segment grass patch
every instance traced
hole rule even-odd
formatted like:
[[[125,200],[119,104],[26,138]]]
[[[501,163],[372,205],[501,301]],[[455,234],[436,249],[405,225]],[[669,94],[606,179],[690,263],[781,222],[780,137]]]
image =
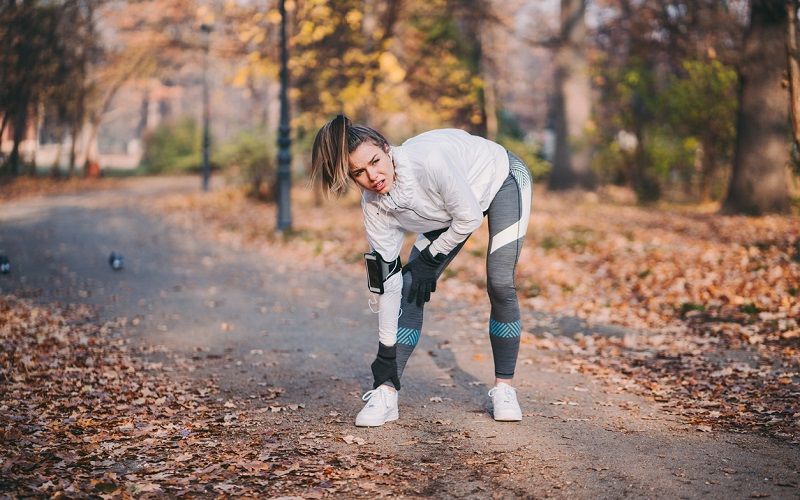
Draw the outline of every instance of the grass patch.
[[[541,248],[545,250],[549,250],[557,248],[559,245],[557,240],[553,237],[549,236],[545,236],[540,243]]]
[[[683,302],[679,308],[680,312],[680,316],[684,316],[693,311],[703,312],[706,310],[705,305],[689,302]]]
[[[755,315],[757,314],[761,311],[758,307],[751,303],[747,303],[740,306],[740,311],[746,314]]]

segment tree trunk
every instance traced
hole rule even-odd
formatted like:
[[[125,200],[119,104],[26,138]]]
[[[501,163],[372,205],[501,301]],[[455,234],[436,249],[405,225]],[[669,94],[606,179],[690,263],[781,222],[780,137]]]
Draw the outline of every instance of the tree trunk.
[[[2,121],[0,123],[0,148],[2,145],[2,143],[4,135],[7,125],[9,121],[9,115],[8,113],[4,113],[2,117]]]
[[[75,174],[76,154],[78,135],[80,130],[79,126],[74,124],[71,128],[70,135],[71,139],[70,144],[70,148],[68,165],[67,172],[67,178],[71,178]]]
[[[54,161],[51,167],[51,176],[54,178],[60,178],[60,159],[62,154],[63,148],[63,143],[65,134],[61,131],[60,135]]]
[[[27,168],[26,174],[31,177],[35,177],[37,174],[37,155],[39,143],[39,127],[40,129],[39,117],[41,110],[40,105],[33,109],[35,109],[34,113],[29,113],[28,123],[32,125],[30,127],[26,126],[26,136],[28,136],[28,131],[32,131],[32,140],[34,144],[31,150],[31,155],[29,161],[26,166]]]
[[[787,45],[787,60],[789,72],[789,82],[792,124],[792,131],[796,149],[800,154],[800,49],[798,49],[797,28],[797,11],[800,6],[800,1],[796,0],[787,0],[786,7],[788,16]]]
[[[717,165],[717,157],[713,144],[707,142],[702,145],[703,156],[702,157],[702,166],[700,176],[700,187],[699,200],[702,204],[711,201],[711,187],[716,173]]]
[[[636,144],[630,177],[631,184],[637,196],[637,200],[641,203],[651,203],[657,201],[661,195],[661,186],[657,179],[653,177],[650,171],[650,162],[645,145],[646,141],[643,124],[645,119],[637,117],[634,123],[634,134],[636,138]]]
[[[556,96],[554,104],[556,147],[553,169],[548,187],[557,190],[580,188],[592,189],[595,185],[595,179],[590,167],[591,154],[586,133],[586,128],[590,119],[591,103],[589,76],[585,53],[586,33],[584,18],[586,7],[586,0],[561,0],[561,39],[555,58],[555,78]]]
[[[99,129],[103,114],[105,110],[92,117],[89,127],[88,139],[86,145],[86,153],[84,163],[84,175],[88,174],[90,165],[93,164],[97,165],[99,162],[98,137]]]
[[[785,3],[772,0],[752,0],[750,25],[745,38],[744,53],[740,71],[739,109],[737,119],[737,132],[732,175],[727,197],[723,206],[724,211],[730,213],[743,213],[755,215],[768,212],[786,212],[790,209],[786,168],[790,160],[789,139],[788,93],[782,85],[784,76],[788,17]]]
[[[17,176],[20,174],[20,163],[21,161],[19,151],[20,144],[24,138],[27,129],[26,124],[28,116],[28,109],[27,104],[23,105],[20,105],[15,114],[13,126],[13,143],[12,150],[9,156],[9,164],[12,175]]]
[[[483,95],[483,104],[486,127],[486,138],[493,141],[497,139],[499,128],[497,114],[497,102],[495,86],[495,82],[492,69],[488,60],[484,57],[480,63],[482,76],[484,82]]]
[[[142,98],[140,109],[139,121],[135,130],[135,138],[142,140],[150,125],[148,122],[150,102],[149,96],[150,98],[149,90],[145,89]]]

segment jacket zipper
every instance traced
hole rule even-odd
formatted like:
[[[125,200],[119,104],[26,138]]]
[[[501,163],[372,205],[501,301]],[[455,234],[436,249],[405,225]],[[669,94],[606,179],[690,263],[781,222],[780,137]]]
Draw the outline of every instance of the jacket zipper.
[[[437,219],[434,219],[423,216],[418,212],[412,208],[400,206],[392,197],[390,193],[386,195],[392,200],[392,201],[398,209],[402,209],[409,210],[416,214],[419,217],[426,220],[434,222],[443,223],[447,223],[452,221],[445,221]]]

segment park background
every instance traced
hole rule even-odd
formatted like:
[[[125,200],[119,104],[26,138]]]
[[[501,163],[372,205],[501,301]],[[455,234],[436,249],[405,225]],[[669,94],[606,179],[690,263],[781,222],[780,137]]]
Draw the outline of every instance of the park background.
[[[369,495],[382,486],[399,495],[484,496],[487,487],[509,496],[653,496],[653,484],[669,496],[711,494],[791,497],[796,492],[800,411],[800,168],[800,112],[796,0],[663,1],[315,0],[277,2],[162,0],[127,2],[91,0],[49,2],[12,0],[0,6],[0,250],[10,257],[13,271],[0,282],[3,381],[10,387],[1,397],[5,476],[0,489],[15,494],[234,494]],[[383,131],[393,144],[434,127],[458,127],[497,141],[524,158],[535,179],[533,214],[516,276],[525,326],[520,369],[525,390],[537,395],[518,437],[536,442],[544,418],[558,418],[554,432],[568,434],[591,420],[610,428],[635,463],[646,432],[679,450],[665,459],[682,467],[663,483],[659,471],[610,483],[596,460],[586,478],[536,460],[542,450],[478,458],[455,451],[463,443],[440,429],[461,428],[463,405],[434,419],[416,405],[412,418],[429,436],[406,435],[413,452],[349,428],[352,401],[322,410],[292,395],[308,380],[281,359],[280,344],[308,347],[313,331],[281,337],[279,324],[296,324],[307,272],[336,273],[362,286],[365,245],[357,190],[337,200],[327,199],[306,178],[315,130],[339,112]],[[128,235],[118,212],[98,210],[94,220],[77,208],[108,205],[112,201],[167,225],[167,232],[216,250],[265,257],[250,273],[275,272],[259,292],[294,294],[257,305],[275,339],[251,341],[239,360],[231,339],[260,332],[251,311],[223,320],[208,315],[232,306],[218,295],[203,296],[198,316],[205,325],[186,326],[184,304],[169,298],[196,287],[160,268],[175,284],[138,282],[143,298],[126,306],[117,281],[144,279],[135,264],[157,238]],[[471,346],[484,327],[486,227],[471,236],[435,295],[458,328],[415,357],[481,371],[492,363],[483,350],[457,355],[456,338]],[[281,3],[287,28],[292,183],[290,227],[277,232]],[[72,259],[89,264],[99,249],[50,244],[73,225],[80,236],[87,226],[120,231],[128,267],[113,279],[94,269],[84,283]],[[332,346],[346,342],[341,325],[363,297],[315,281],[313,310]],[[737,464],[706,471],[685,450],[717,457],[728,440],[754,456],[729,452]],[[270,374],[265,386],[242,388],[230,380],[234,361]],[[444,446],[431,454],[445,466],[434,473],[420,473],[418,443]],[[213,273],[222,259],[202,251],[183,264],[199,274]],[[445,401],[478,382],[454,376],[441,384]],[[460,467],[501,478],[472,487],[456,474]],[[597,448],[598,459],[623,476],[634,466]],[[209,137],[210,191],[202,191],[204,131]],[[358,346],[339,361],[368,373]],[[203,390],[193,386],[194,369],[214,378]],[[658,428],[667,416],[678,418],[682,430]],[[365,321],[355,328],[371,341],[374,325]],[[696,468],[707,486],[690,482],[684,474]],[[188,355],[173,331],[194,340]],[[780,467],[758,453],[773,446]],[[212,438],[220,442],[212,455],[199,451]],[[248,282],[240,268],[224,284]],[[759,483],[770,468],[779,471],[771,484]],[[160,301],[166,312],[149,312]]]
[[[384,131],[396,143],[430,128],[455,126],[500,142],[526,159],[537,180],[555,189],[627,186],[639,201],[723,202],[728,212],[788,212],[798,194],[798,84],[796,6],[791,2],[755,2],[750,2],[546,1],[437,1],[431,2],[400,1],[286,2],[294,170],[298,178],[308,170],[310,143],[319,126],[339,112]],[[202,87],[207,83],[213,165],[248,179],[254,193],[269,199],[273,192],[276,134],[279,118],[280,14],[274,2],[202,2],[161,0],[149,2],[69,1],[52,3],[12,2],[2,10],[3,43],[0,103],[3,172],[13,175],[45,171],[70,176],[92,164],[106,170],[125,168],[151,173],[174,172],[200,167],[205,103]]]

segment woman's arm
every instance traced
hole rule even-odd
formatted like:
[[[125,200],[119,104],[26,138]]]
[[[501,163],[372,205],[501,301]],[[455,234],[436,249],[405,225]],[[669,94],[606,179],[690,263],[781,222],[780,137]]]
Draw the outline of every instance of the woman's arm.
[[[398,258],[403,242],[404,233],[394,218],[380,210],[377,205],[364,202],[362,205],[367,239],[371,249],[378,252],[382,259],[387,262],[391,262]],[[400,311],[403,281],[401,273],[395,273],[384,282],[384,293],[378,296],[379,318],[379,341],[386,346],[393,346],[396,341],[397,324]]]
[[[379,313],[379,341],[386,346],[392,346],[396,343],[398,319],[400,314],[403,282],[402,273],[396,273],[384,282],[384,293],[378,297]]]
[[[480,227],[483,217],[479,202],[472,191],[467,181],[466,176],[462,169],[443,158],[436,159],[432,158],[428,171],[431,183],[437,188],[444,202],[444,207],[453,219],[449,228],[430,244],[430,251],[433,256],[440,254],[449,254],[456,246],[462,242],[473,232]]]

